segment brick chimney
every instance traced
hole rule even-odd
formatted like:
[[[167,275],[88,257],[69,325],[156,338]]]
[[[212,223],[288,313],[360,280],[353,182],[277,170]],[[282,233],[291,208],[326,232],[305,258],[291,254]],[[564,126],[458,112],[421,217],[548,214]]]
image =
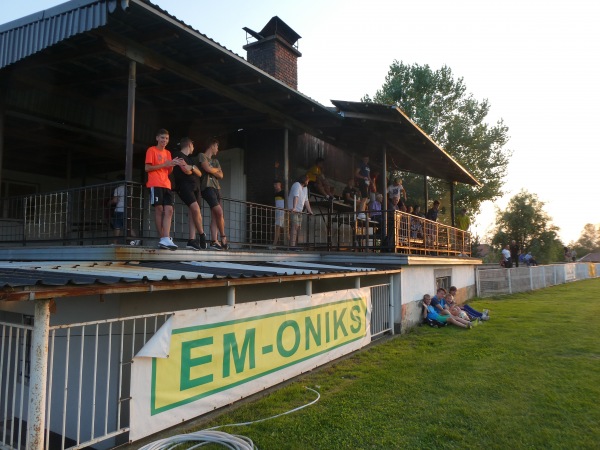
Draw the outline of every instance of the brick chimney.
[[[297,68],[297,59],[302,56],[297,47],[297,41],[301,37],[284,22],[275,15],[260,32],[256,32],[246,27],[243,28],[248,34],[257,40],[242,47],[247,51],[247,61],[288,85],[292,88],[297,90],[298,79]]]

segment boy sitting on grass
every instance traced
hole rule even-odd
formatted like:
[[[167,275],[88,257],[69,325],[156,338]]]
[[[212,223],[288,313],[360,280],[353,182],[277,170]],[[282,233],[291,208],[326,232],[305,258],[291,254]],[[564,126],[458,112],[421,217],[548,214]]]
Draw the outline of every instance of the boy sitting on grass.
[[[423,297],[423,319],[427,319],[434,320],[441,323],[448,323],[464,328],[470,328],[473,326],[470,321],[451,315],[446,309],[439,313],[431,304],[431,298],[429,294],[425,294]]]

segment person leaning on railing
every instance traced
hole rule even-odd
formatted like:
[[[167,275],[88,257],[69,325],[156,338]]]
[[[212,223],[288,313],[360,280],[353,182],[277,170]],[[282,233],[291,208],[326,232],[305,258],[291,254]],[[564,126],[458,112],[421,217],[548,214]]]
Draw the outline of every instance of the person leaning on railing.
[[[302,223],[302,213],[306,207],[308,213],[312,215],[314,214],[311,208],[308,198],[308,192],[307,188],[308,182],[308,176],[304,173],[292,186],[288,198],[288,208],[290,211],[291,232],[290,230],[290,246],[295,248],[298,236]]]

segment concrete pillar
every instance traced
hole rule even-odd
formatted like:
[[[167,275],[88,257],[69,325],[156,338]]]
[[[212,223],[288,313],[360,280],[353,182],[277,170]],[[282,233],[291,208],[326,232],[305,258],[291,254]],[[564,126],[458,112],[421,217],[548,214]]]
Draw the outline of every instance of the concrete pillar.
[[[34,327],[32,335],[31,358],[31,371],[29,395],[27,442],[26,448],[29,450],[42,450],[44,442],[45,416],[46,406],[46,391],[48,364],[48,347],[50,308],[51,300],[43,300],[35,301],[34,323]]]

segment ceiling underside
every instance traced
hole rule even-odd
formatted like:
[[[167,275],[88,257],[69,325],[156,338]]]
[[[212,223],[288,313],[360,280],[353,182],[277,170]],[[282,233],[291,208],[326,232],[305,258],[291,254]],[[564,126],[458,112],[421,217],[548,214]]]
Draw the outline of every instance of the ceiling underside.
[[[59,27],[54,23],[52,30],[43,33],[29,54],[14,53],[15,62],[5,61],[0,72],[4,117],[4,139],[3,168],[21,170],[35,162],[38,172],[59,175],[79,168],[99,173],[121,169],[124,163],[127,130],[128,96],[135,86],[135,126],[134,157],[141,159],[147,146],[153,142],[156,129],[166,127],[176,136],[191,135],[195,138],[218,136],[234,145],[236,130],[259,131],[287,128],[294,134],[309,133],[351,153],[368,155],[380,161],[383,148],[401,169],[451,181],[473,184],[478,182],[424,134],[399,110],[384,105],[344,102],[334,102],[337,108],[327,108],[278,81],[154,5],[142,0],[130,0],[125,10],[117,8],[104,16],[94,9],[94,19],[100,15],[96,28],[87,25],[93,21],[82,12],[69,22],[75,31],[63,40],[49,38]],[[8,24],[0,27],[0,46],[12,49],[24,43],[15,35],[30,27],[42,27],[42,21],[28,16],[15,28]],[[49,11],[57,17],[67,17],[82,3],[100,10],[110,7],[111,1],[91,1],[60,5],[65,11]],[[135,61],[135,83],[129,81],[131,61]]]

